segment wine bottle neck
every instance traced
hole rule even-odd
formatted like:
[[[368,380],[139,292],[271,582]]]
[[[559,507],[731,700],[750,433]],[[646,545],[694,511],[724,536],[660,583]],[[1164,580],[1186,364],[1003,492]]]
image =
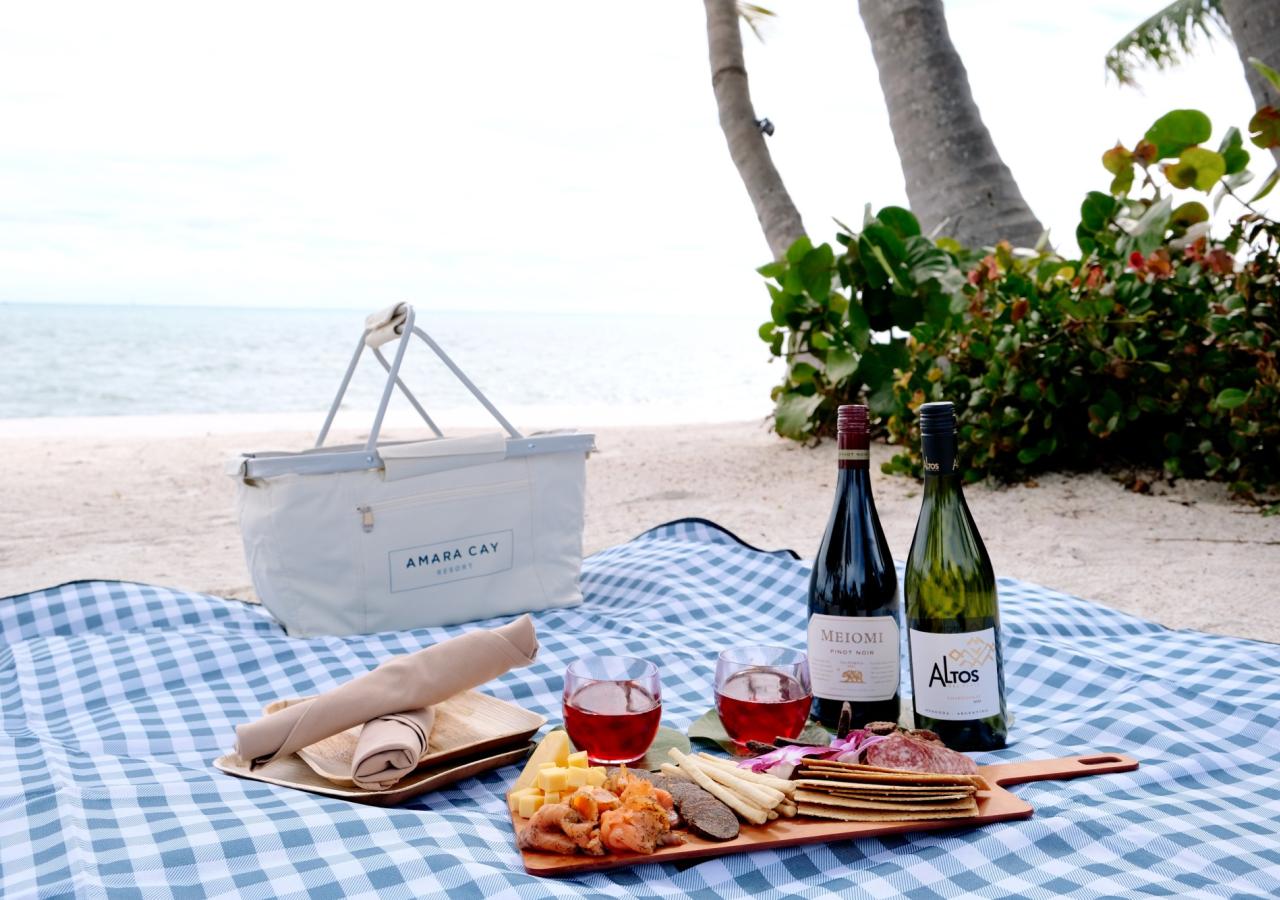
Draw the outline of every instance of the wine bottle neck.
[[[863,430],[854,432],[844,431],[837,434],[838,460],[838,466],[842,474],[847,471],[858,471],[867,472],[869,468],[869,435]]]
[[[921,443],[923,462],[923,469],[926,485],[932,480],[936,479],[949,482],[954,479],[958,468],[956,456],[956,440],[954,432],[942,434],[923,434]]]

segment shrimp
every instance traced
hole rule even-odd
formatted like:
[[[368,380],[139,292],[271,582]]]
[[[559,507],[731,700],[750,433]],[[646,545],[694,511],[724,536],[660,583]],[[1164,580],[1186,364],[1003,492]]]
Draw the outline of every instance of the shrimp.
[[[621,807],[601,814],[601,839],[605,846],[614,850],[629,850],[644,854],[652,854],[658,846],[673,842],[674,835],[670,835],[671,823],[669,816],[671,797],[665,790],[660,792],[647,780],[627,776],[624,769],[615,783],[622,785]]]
[[[602,855],[604,851],[596,824],[585,821],[579,813],[565,803],[546,804],[536,812],[518,838],[518,844],[521,849],[543,850],[555,853],[573,854],[576,848],[580,848],[590,855]]]

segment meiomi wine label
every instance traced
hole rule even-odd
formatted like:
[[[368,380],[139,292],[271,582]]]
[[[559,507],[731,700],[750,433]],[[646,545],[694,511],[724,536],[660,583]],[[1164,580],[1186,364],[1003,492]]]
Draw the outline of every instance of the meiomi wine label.
[[[894,616],[855,617],[813,614],[808,622],[808,639],[810,676],[814,694],[830,700],[875,701],[887,700],[898,694],[900,677],[899,628]]]

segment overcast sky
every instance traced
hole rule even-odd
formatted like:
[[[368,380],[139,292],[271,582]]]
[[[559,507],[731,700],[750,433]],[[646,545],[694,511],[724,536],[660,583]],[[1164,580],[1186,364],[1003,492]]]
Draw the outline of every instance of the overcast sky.
[[[767,300],[752,269],[769,255],[719,131],[709,79],[702,5],[695,0],[447,3],[58,3],[10,4],[0,37],[0,301],[370,307],[404,299],[439,308],[735,313],[758,318]],[[1229,124],[1245,125],[1253,109],[1234,48],[1221,39],[1180,70],[1145,74],[1142,91],[1118,88],[1104,79],[1103,54],[1130,26],[1165,4],[1095,0],[971,0],[946,4],[950,27],[986,122],[1029,202],[1060,244],[1070,244],[1083,192],[1108,184],[1097,157],[1118,138],[1130,145],[1158,115],[1175,106],[1208,111],[1218,137]],[[904,188],[870,51],[854,0],[775,0],[764,44],[744,35],[756,108],[778,126],[769,146],[812,234],[828,239],[832,216],[857,223],[864,204],[905,203]]]

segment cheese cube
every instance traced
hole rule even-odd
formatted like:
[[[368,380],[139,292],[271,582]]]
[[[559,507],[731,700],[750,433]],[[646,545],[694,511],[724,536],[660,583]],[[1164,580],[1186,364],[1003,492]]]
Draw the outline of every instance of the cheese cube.
[[[542,797],[542,792],[539,788],[534,787],[516,790],[511,792],[508,797],[512,813],[518,810],[520,801],[527,796],[533,796]]]
[[[564,731],[558,730],[549,733],[541,740],[512,788],[520,789],[532,786],[536,783],[537,776],[544,764],[550,762],[556,765],[565,765],[569,753],[570,744],[568,736]]]
[[[545,792],[561,792],[567,787],[567,769],[557,767],[540,771],[538,778],[538,786]]]
[[[594,787],[599,787],[603,785],[607,777],[605,767],[592,767],[587,770],[587,785]]]
[[[587,751],[583,750],[570,754],[567,758],[567,766],[571,768],[587,768],[589,764]]]
[[[589,769],[581,767],[571,767],[566,770],[567,776],[567,786],[571,788],[576,788],[586,786],[588,782]]]
[[[559,792],[552,791],[544,794],[544,804],[552,804],[561,802],[561,796]]]
[[[520,798],[519,805],[519,814],[523,817],[527,818],[532,816],[544,803],[544,797],[540,794],[526,794]]]
[[[539,771],[559,767],[555,761],[543,763],[539,767]]]

